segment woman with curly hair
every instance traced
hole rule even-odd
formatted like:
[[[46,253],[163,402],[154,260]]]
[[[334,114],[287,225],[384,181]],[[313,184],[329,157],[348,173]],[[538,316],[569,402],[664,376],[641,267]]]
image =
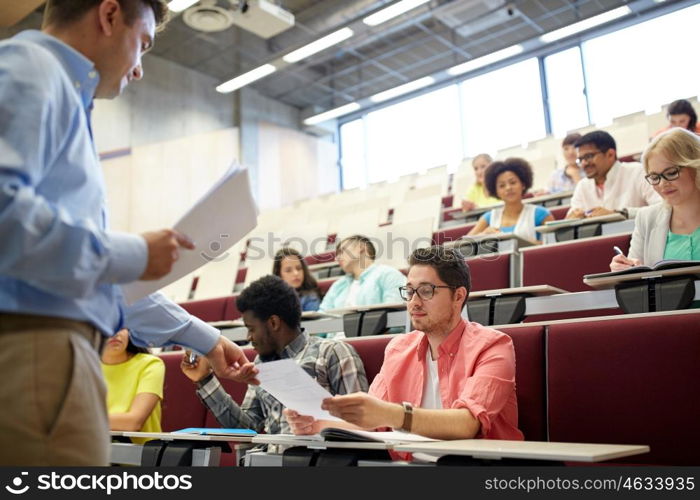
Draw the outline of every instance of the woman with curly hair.
[[[532,169],[527,161],[519,158],[509,158],[505,160],[493,162],[487,169],[485,175],[485,185],[491,195],[504,202],[504,206],[495,208],[484,214],[474,227],[469,233],[470,236],[474,235],[496,233],[500,232],[513,233],[522,238],[535,243],[540,243],[540,235],[535,231],[535,227],[555,219],[548,210],[542,206],[523,203],[523,195],[532,187],[533,179]]]

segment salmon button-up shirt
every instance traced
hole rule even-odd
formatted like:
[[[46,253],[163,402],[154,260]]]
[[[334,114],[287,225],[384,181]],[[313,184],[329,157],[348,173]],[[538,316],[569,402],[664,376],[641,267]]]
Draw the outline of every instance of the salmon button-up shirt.
[[[512,340],[505,334],[476,323],[462,320],[439,346],[437,358],[440,394],[443,409],[467,409],[481,424],[476,438],[519,440],[525,438],[517,426],[518,419],[515,380],[515,356]],[[417,407],[421,405],[425,380],[427,375],[426,356],[429,345],[427,336],[422,331],[414,331],[408,334],[396,336],[386,347],[384,362],[380,371],[370,386],[369,393],[385,401],[399,403],[406,401]]]

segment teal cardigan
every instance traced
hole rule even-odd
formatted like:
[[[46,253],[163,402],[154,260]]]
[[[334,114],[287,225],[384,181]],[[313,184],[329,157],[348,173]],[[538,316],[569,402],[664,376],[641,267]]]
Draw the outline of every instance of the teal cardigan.
[[[356,299],[358,305],[369,305],[387,303],[397,303],[402,301],[398,288],[406,284],[406,277],[399,271],[392,267],[380,264],[373,264],[359,276],[360,286]],[[353,276],[349,274],[337,280],[328,291],[319,307],[320,311],[345,307],[346,298],[353,280]]]

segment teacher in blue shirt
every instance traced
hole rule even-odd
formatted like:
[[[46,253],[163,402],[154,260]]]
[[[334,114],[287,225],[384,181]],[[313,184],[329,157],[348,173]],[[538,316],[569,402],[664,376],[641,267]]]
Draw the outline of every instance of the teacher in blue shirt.
[[[142,78],[141,56],[152,47],[156,30],[164,21],[168,10],[164,0],[48,0],[42,31],[26,31],[0,43],[0,268],[0,366],[3,382],[0,393],[0,465],[108,465],[109,440],[104,388],[97,351],[103,338],[127,326],[142,345],[182,344],[207,355],[218,374],[243,381],[254,381],[255,371],[240,349],[213,329],[156,293],[128,307],[123,302],[120,285],[137,280],[156,280],[168,274],[181,248],[195,248],[186,237],[168,229],[136,235],[109,231],[104,196],[104,181],[92,137],[91,114],[94,98],[116,98],[130,81]]]

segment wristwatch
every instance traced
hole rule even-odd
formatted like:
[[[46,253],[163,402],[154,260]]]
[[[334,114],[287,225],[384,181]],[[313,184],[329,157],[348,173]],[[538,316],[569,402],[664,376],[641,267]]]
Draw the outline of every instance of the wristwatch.
[[[627,208],[623,208],[623,209],[616,211],[625,217],[627,219],[629,219],[629,213]]]
[[[404,411],[404,419],[400,430],[408,432],[411,432],[413,412],[413,405],[409,402],[404,401],[402,404]]]

